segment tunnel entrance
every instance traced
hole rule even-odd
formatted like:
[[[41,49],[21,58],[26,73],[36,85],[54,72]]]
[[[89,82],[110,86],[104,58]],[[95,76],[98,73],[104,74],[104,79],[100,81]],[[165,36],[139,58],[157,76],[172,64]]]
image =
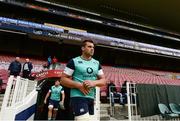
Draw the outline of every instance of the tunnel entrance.
[[[35,120],[47,120],[48,116],[48,108],[49,100],[45,105],[44,103],[44,99],[47,93],[51,87],[53,85],[54,85],[55,80],[59,79],[57,78],[48,78],[50,79],[46,79],[39,82],[40,85],[41,83],[41,87],[38,89],[38,94],[36,106]],[[65,87],[63,87],[65,92],[65,100],[64,102],[65,110],[63,110],[59,108],[58,111],[57,115],[56,120],[72,120],[74,119],[72,111],[70,107],[70,89]]]

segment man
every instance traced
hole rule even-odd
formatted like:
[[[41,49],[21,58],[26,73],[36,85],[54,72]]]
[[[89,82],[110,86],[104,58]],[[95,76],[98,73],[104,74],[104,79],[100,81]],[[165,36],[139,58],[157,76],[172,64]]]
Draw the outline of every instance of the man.
[[[61,78],[61,84],[69,88],[71,88],[70,94],[71,100],[71,105],[75,116],[75,120],[80,121],[86,121],[90,120],[90,117],[94,115],[94,103],[95,91],[95,87],[98,86],[100,87],[105,85],[106,83],[105,77],[100,64],[99,61],[96,60],[91,57],[94,55],[94,44],[92,40],[84,40],[81,48],[82,52],[82,55],[72,59],[68,62],[64,71]]]
[[[45,99],[44,100],[45,105],[47,102],[48,97],[50,96],[48,110],[49,108],[48,113],[48,120],[52,120],[51,119],[55,120],[59,105],[60,105],[60,106],[63,110],[64,106],[64,100],[65,96],[63,88],[60,84],[60,82],[61,81],[57,80],[55,81],[55,85],[53,85],[46,95]],[[61,94],[62,96],[62,101],[61,98]],[[61,99],[61,103],[60,101]]]
[[[49,56],[47,60],[47,66],[49,69],[50,64],[51,66],[52,61],[51,56]]]
[[[10,75],[19,76],[19,75],[21,71],[21,66],[20,59],[21,58],[17,57],[16,56],[15,61],[11,62],[8,69],[10,72],[9,71]]]
[[[112,99],[108,101],[111,101],[111,105],[114,107],[114,104],[115,104],[115,96],[117,94],[117,90],[115,85],[112,80],[108,83],[108,85],[107,85],[107,90],[108,90],[107,95],[109,97],[109,99]],[[111,98],[110,98],[111,97]]]
[[[27,58],[25,63],[23,65],[23,78],[29,78],[29,76],[31,73],[31,71],[33,67],[32,63],[30,62],[28,58]]]

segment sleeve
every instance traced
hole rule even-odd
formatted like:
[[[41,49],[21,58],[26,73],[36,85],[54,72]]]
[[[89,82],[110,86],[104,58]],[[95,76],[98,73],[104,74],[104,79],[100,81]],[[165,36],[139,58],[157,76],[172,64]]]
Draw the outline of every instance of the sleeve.
[[[21,72],[22,66],[20,62],[19,69],[19,74]]]
[[[62,86],[61,93],[64,93],[64,88]]]
[[[11,70],[12,66],[12,61],[9,66],[8,70]]]
[[[99,64],[98,74],[99,76],[104,74],[103,70],[102,69],[101,64]]]
[[[32,70],[33,66],[31,62],[29,65],[30,65],[30,70]]]
[[[22,67],[22,70],[24,70],[24,68],[25,62]]]
[[[72,76],[73,73],[75,69],[75,67],[73,59],[71,59],[67,64],[64,70],[64,73],[70,76]]]
[[[49,92],[52,92],[52,87],[50,87]]]

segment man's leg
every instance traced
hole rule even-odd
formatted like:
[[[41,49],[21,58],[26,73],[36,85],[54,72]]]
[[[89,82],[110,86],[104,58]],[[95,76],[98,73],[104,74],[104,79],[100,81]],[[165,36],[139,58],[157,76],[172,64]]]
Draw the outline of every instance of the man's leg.
[[[112,92],[110,93],[111,99],[111,106],[115,107],[114,106],[115,102],[114,98],[114,94]]]
[[[53,111],[52,119],[55,120],[56,118],[57,113],[58,109],[56,108],[54,108]]]
[[[88,111],[87,113],[82,115],[76,116],[75,117],[75,121],[91,121]]]
[[[53,105],[49,105],[48,108],[48,120],[51,120],[52,117]]]
[[[119,97],[119,104],[121,105],[125,104],[123,102],[123,97],[121,93],[119,92],[117,93]]]
[[[127,105],[127,93],[124,93],[123,95],[124,99],[123,101],[125,105],[126,103]]]
[[[54,101],[54,106],[53,115],[52,119],[55,120],[56,118],[57,113],[59,105],[59,101]]]
[[[95,121],[97,120],[94,114],[94,107],[95,103],[93,99],[88,99],[89,104],[88,102],[89,117],[90,120]]]
[[[89,118],[88,103],[87,99],[78,97],[76,98],[71,98],[71,104],[75,117],[75,121],[89,121],[90,119]]]

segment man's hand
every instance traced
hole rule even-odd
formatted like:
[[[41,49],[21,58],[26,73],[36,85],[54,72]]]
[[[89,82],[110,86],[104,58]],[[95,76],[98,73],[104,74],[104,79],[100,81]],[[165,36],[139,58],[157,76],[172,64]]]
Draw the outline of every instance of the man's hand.
[[[93,88],[91,87],[95,87],[95,83],[91,80],[85,80],[83,83],[84,87],[88,89]]]
[[[44,100],[44,104],[48,103],[46,102],[48,101]]]
[[[81,85],[80,83],[79,90],[85,95],[86,95],[90,92],[90,88],[86,88],[83,83]]]
[[[65,102],[61,101],[59,103],[61,109],[64,110],[65,110],[64,103]]]

